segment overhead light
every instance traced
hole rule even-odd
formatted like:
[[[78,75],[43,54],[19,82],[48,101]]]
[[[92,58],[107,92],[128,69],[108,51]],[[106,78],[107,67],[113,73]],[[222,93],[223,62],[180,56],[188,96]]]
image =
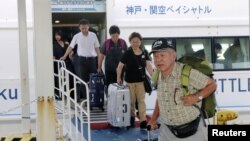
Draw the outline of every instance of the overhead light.
[[[55,23],[60,23],[60,21],[59,20],[55,20]]]

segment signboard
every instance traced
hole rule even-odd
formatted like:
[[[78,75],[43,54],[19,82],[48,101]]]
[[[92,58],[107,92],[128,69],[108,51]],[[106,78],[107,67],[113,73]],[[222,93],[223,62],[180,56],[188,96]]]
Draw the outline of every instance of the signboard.
[[[111,3],[113,2],[107,3],[107,14],[109,14],[117,24],[132,21],[137,21],[132,24],[140,24],[147,21],[154,20],[156,25],[163,24],[172,25],[170,24],[185,25],[203,25],[209,23],[210,25],[219,24],[225,25],[226,24],[234,24],[227,21],[232,21],[236,20],[242,24],[248,24],[248,17],[249,9],[248,11],[249,1],[247,0],[237,0],[239,1],[231,0],[185,0],[132,0],[114,0],[114,2],[111,6]],[[211,20],[215,20],[219,20],[213,23]],[[110,19],[106,20],[109,21]]]
[[[121,29],[121,37],[127,39],[131,33],[135,31],[141,33],[144,38],[167,37],[211,36],[229,36],[233,33],[235,34],[244,36],[249,35],[249,0],[237,0],[239,1],[231,0],[113,0],[106,3],[107,27],[109,27],[114,24],[119,26]],[[237,27],[239,28],[236,30],[232,30],[232,28]],[[108,30],[106,35],[109,35]]]
[[[100,1],[82,0],[52,0],[51,3],[52,8],[52,12],[105,12],[105,5],[104,1]]]

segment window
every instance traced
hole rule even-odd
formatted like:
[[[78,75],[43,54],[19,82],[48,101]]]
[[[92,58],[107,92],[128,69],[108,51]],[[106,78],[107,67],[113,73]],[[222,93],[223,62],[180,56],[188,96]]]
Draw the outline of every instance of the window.
[[[217,57],[215,62],[214,60],[214,69],[243,69],[250,68],[249,49],[249,38],[247,37],[223,37],[220,38],[214,38],[214,43],[218,43],[220,44],[222,48],[221,52],[217,54]]]
[[[211,64],[212,60],[211,51],[211,39],[206,38],[208,39],[198,38],[197,39],[191,38],[184,38],[180,39],[176,39],[176,45],[177,59],[181,58],[183,56],[195,56],[204,59],[208,60]]]

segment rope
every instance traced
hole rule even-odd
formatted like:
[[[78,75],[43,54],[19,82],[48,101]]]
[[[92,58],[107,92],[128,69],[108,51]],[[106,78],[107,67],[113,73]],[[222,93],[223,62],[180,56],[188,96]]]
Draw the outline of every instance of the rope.
[[[32,103],[37,101],[37,99],[35,99],[29,102],[25,103],[24,103],[12,108],[8,109],[4,111],[0,112],[0,116],[4,115],[8,113],[16,110],[24,106],[29,105]]]

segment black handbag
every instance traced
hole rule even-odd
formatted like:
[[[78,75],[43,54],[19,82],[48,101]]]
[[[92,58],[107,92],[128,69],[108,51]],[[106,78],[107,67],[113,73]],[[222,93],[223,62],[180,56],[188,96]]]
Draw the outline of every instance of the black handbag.
[[[144,77],[144,84],[145,90],[148,94],[149,92],[149,96],[150,95],[152,91],[152,87],[150,78],[146,75]]]
[[[140,66],[138,61],[135,56],[135,53],[134,55],[135,59],[137,63],[137,64],[142,76],[144,84],[145,92],[149,94],[150,96],[152,91],[153,90],[151,82],[150,77],[146,75],[147,74],[143,71],[143,67],[145,70],[145,67]],[[143,55],[145,55],[145,51],[143,51]],[[142,63],[146,64],[146,59],[145,62]]]

